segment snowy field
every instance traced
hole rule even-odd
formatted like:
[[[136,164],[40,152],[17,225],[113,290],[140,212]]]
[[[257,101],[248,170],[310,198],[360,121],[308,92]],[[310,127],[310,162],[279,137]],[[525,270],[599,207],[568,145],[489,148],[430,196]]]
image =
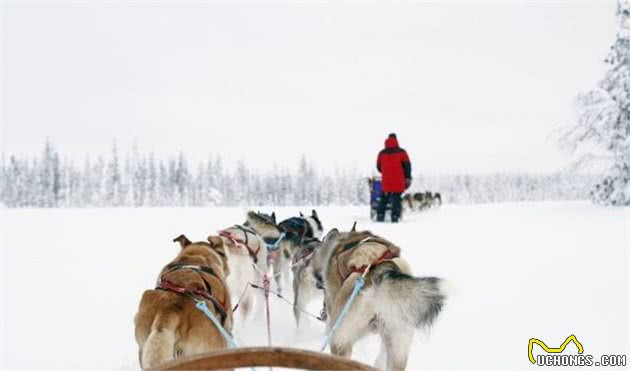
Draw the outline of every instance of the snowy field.
[[[430,334],[417,333],[409,363],[409,370],[430,369],[498,369],[523,370],[539,368],[528,363],[527,342],[533,336],[555,348],[570,334],[575,334],[589,354],[628,354],[629,339],[629,286],[630,210],[597,207],[585,202],[559,202],[555,203],[514,203],[448,207],[408,217],[400,225],[374,224],[369,221],[367,208],[317,208],[326,230],[332,227],[349,228],[356,219],[360,229],[370,229],[399,244],[418,275],[435,275],[449,279],[452,295]],[[244,221],[244,208],[141,209],[1,209],[1,369],[127,370],[138,368],[137,349],[133,334],[133,319],[142,291],[153,287],[158,271],[175,256],[180,247],[170,241],[182,232],[193,240],[201,240],[220,228]],[[324,327],[312,320],[297,334],[289,306],[274,297],[272,307],[272,331],[275,344],[318,349]],[[264,322],[260,319],[238,334],[237,341],[244,345],[266,344]],[[355,347],[354,358],[371,364],[379,349],[375,338],[366,338]],[[297,214],[298,208],[275,209],[280,219]],[[316,312],[322,303],[314,303],[308,308]],[[571,344],[566,352],[576,352]]]

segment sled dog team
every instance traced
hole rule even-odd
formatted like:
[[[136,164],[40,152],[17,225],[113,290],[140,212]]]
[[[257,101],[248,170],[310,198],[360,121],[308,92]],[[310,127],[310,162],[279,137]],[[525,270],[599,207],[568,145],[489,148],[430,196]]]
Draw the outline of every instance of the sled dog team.
[[[264,297],[256,287],[263,287],[265,278],[274,277],[276,291],[280,293],[292,277],[295,321],[299,328],[301,310],[323,290],[324,306],[322,313],[328,335],[335,324],[359,277],[363,277],[365,284],[329,339],[332,354],[351,357],[354,342],[371,333],[381,337],[381,349],[376,362],[377,367],[390,371],[405,369],[415,329],[429,327],[442,309],[445,299],[439,277],[413,277],[409,264],[401,257],[401,249],[391,242],[368,231],[357,231],[356,224],[348,231],[331,230],[322,239],[323,225],[314,209],[309,217],[301,214],[278,223],[274,212],[270,215],[249,211],[244,223],[225,228],[203,241],[193,242],[183,234],[172,240],[181,246],[178,255],[160,271],[155,289],[144,291],[135,320],[135,335],[139,348],[139,361],[143,369],[155,368],[166,362],[228,347],[228,342],[220,330],[232,333],[235,323],[242,329],[248,324]],[[199,302],[206,305],[216,323],[198,307]]]
[[[429,208],[438,207],[442,205],[442,198],[440,193],[438,192],[433,193],[429,191],[424,192],[410,193],[404,194],[402,200],[403,204],[403,208],[407,211],[422,211]]]

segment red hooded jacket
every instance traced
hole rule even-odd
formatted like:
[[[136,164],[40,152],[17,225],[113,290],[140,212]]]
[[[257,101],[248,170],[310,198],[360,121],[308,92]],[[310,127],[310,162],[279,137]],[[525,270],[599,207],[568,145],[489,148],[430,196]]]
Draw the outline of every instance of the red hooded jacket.
[[[379,154],[377,160],[377,170],[382,173],[382,188],[383,192],[392,193],[401,193],[406,190],[405,179],[411,179],[411,165],[410,160],[405,150],[399,147],[397,140],[395,136],[389,136],[385,142],[385,148]]]

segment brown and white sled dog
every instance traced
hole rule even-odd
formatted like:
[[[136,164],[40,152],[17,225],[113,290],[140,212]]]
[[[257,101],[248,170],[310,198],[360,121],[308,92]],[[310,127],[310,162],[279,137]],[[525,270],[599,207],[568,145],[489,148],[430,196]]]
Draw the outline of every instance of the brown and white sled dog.
[[[333,354],[350,357],[354,343],[369,333],[377,333],[381,339],[381,348],[376,365],[389,371],[405,370],[415,329],[429,327],[440,312],[445,300],[445,295],[441,288],[441,279],[434,277],[415,277],[411,275],[409,266],[399,255],[400,249],[390,242],[367,231],[358,231],[343,232],[333,229],[325,237],[312,262],[314,275],[319,285],[324,286],[327,317],[327,333],[332,328],[351,293],[357,279],[367,270],[365,285],[359,293],[331,340],[331,350]]]
[[[315,254],[322,242],[316,238],[311,238],[303,241],[301,245],[296,250],[293,255],[291,267],[293,275],[294,312],[294,316],[298,329],[300,327],[301,319],[301,309],[304,309],[314,299],[321,296],[313,270],[312,261]]]
[[[193,298],[206,301],[208,307],[222,323],[227,332],[232,330],[232,313],[229,293],[226,287],[225,279],[229,272],[226,259],[225,250],[222,239],[215,237],[209,237],[207,242],[192,242],[182,235],[173,240],[180,243],[181,250],[174,260],[162,269],[156,289],[144,291],[135,320],[135,337],[139,347],[139,361],[143,369],[153,368],[168,361],[227,347],[226,342],[211,320],[195,307],[195,302]]]

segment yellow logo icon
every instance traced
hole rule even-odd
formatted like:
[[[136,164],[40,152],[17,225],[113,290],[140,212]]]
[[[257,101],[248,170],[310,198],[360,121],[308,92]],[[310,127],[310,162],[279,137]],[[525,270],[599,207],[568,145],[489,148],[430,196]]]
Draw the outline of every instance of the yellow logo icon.
[[[563,352],[569,343],[572,342],[577,346],[579,355],[585,351],[582,345],[573,334],[568,337],[565,340],[558,348],[551,348],[547,346],[544,342],[540,340],[535,338],[530,338],[528,346],[528,353],[529,359],[532,364],[536,363],[532,352],[534,344],[538,344],[545,352],[550,353],[559,353]]]

